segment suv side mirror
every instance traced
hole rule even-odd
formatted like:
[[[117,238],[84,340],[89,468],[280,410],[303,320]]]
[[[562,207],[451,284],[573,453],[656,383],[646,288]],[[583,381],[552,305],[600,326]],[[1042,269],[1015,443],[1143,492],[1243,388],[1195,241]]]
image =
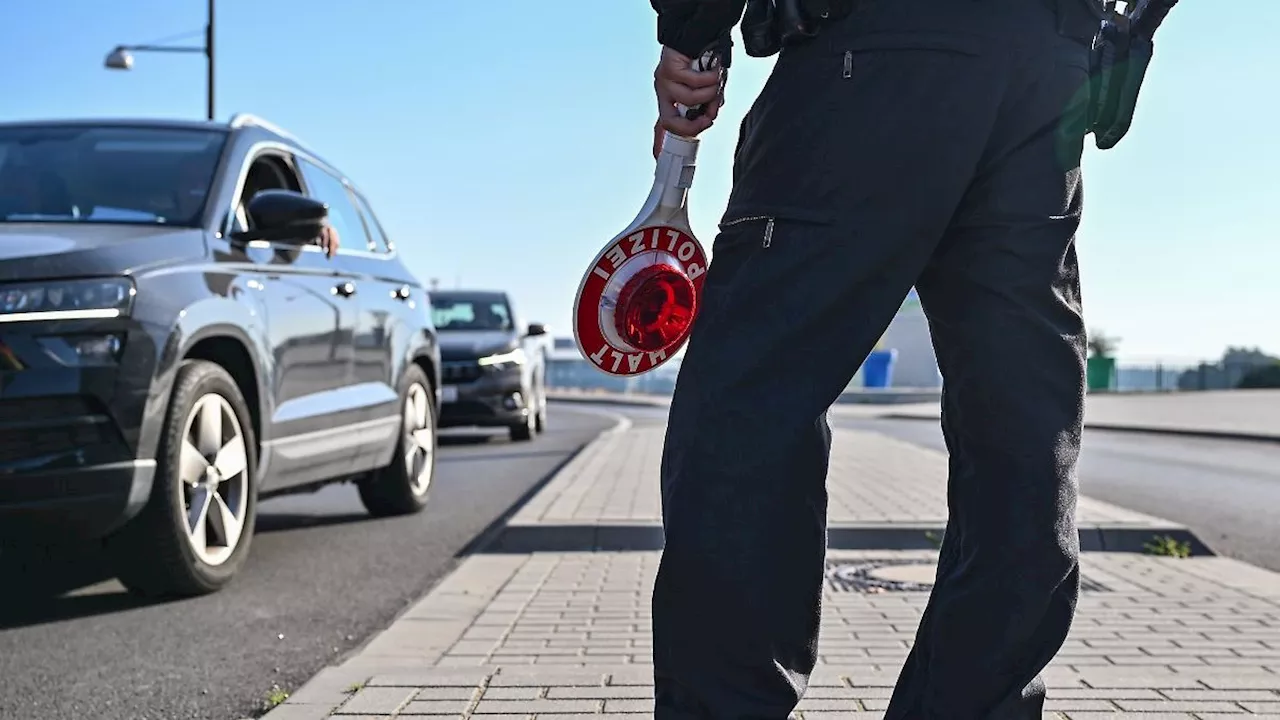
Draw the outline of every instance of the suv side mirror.
[[[547,331],[544,325],[539,323],[532,323],[528,326],[527,335],[533,337],[545,335]]]
[[[252,220],[253,229],[236,234],[236,239],[245,242],[262,240],[295,244],[304,244],[318,237],[326,225],[329,210],[325,203],[291,190],[271,189],[258,192],[250,200],[246,209]]]

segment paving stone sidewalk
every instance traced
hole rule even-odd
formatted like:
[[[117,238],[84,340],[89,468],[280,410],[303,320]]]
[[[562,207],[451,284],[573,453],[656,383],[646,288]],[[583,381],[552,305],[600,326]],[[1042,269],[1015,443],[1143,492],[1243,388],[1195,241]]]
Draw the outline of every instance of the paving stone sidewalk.
[[[1280,442],[1280,389],[1254,390],[1110,393],[1091,393],[1086,402],[1085,426],[1094,429],[1127,430],[1261,440]],[[936,391],[920,393],[907,390],[896,394],[892,402],[841,402],[832,407],[833,414],[857,417],[909,418],[935,421],[941,413]],[[552,390],[553,399],[569,402],[620,403],[664,407],[669,406],[670,396]],[[879,390],[849,395],[884,395]]]
[[[595,715],[641,717],[651,712],[649,597],[659,555],[651,551],[475,556],[350,661],[325,671],[266,717],[270,720],[317,720],[328,717],[568,718]],[[1226,558],[1171,559],[1120,553],[1094,553],[1083,558],[1085,586],[1076,623],[1064,647],[1046,673],[1051,717],[1085,720],[1108,717],[1187,720],[1248,716],[1280,718],[1280,576]],[[927,600],[927,589],[876,579],[887,570],[933,563],[935,553],[918,551],[832,552],[820,643],[820,666],[796,718],[880,717]]]
[[[544,550],[659,550],[662,544],[660,493],[657,481],[664,431],[662,425],[648,425],[609,435],[589,447],[542,491],[516,513],[496,543],[496,550],[521,552]],[[829,476],[829,545],[839,549],[928,549],[936,546],[931,538],[940,538],[946,522],[946,455],[875,433],[834,429]],[[1183,525],[1082,497],[1077,508],[1083,549],[1125,549],[1138,552],[1156,536],[1169,536],[1205,549]]]
[[[521,719],[651,716],[652,702],[649,598],[660,553],[631,550],[476,554],[355,655],[325,670],[264,717],[270,720],[303,720],[407,717]],[[1071,720],[1110,718],[1205,720],[1236,717],[1280,718],[1280,575],[1222,557],[1169,558],[1122,552],[1091,552],[1082,558],[1084,585],[1077,618],[1067,642],[1046,673],[1050,697],[1046,717]],[[799,719],[880,718],[928,597],[935,550],[830,550],[818,672],[795,717]],[[655,519],[656,455],[661,446],[661,428],[639,426],[603,436],[576,457],[512,522],[633,522]],[[842,432],[836,437],[831,475],[832,517],[885,523],[914,523],[944,517],[940,489],[946,466],[940,454],[871,434]],[[1164,527],[1163,521],[1098,503],[1081,503],[1081,519]]]

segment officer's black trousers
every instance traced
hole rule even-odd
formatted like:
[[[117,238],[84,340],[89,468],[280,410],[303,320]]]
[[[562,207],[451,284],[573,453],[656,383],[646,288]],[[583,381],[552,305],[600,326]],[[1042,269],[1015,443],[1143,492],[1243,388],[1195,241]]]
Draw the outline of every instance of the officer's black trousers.
[[[742,125],[730,202],[714,246],[703,306],[684,360],[671,410],[662,466],[665,545],[652,602],[657,720],[684,718],[785,719],[803,694],[816,661],[826,542],[826,476],[831,438],[826,413],[915,285],[926,312],[944,381],[943,426],[950,455],[949,517],[934,589],[888,710],[888,719],[1039,719],[1045,692],[1039,673],[1061,647],[1072,620],[1079,588],[1075,470],[1081,437],[1085,341],[1074,239],[1082,206],[1080,166],[1087,112],[1087,38],[1072,36],[1048,0],[872,0],[811,42],[786,49]]]

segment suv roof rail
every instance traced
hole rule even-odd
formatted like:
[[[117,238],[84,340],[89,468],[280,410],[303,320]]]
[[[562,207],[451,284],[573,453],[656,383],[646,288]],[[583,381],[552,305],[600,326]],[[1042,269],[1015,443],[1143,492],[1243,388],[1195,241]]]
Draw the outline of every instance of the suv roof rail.
[[[289,139],[305,147],[305,143],[291,133],[276,125],[258,116],[248,113],[237,113],[229,120],[229,127],[236,129],[248,126],[258,127],[278,135]]]

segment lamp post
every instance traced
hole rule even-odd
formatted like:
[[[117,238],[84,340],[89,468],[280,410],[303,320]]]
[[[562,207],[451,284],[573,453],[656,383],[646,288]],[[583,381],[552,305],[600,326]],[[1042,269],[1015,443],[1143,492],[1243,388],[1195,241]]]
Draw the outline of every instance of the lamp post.
[[[126,70],[132,69],[134,52],[203,53],[206,57],[207,109],[206,113],[207,119],[213,121],[215,113],[215,0],[207,0],[207,21],[205,31],[205,44],[201,47],[191,47],[160,45],[122,45],[115,48],[107,55],[104,64],[107,69]]]

